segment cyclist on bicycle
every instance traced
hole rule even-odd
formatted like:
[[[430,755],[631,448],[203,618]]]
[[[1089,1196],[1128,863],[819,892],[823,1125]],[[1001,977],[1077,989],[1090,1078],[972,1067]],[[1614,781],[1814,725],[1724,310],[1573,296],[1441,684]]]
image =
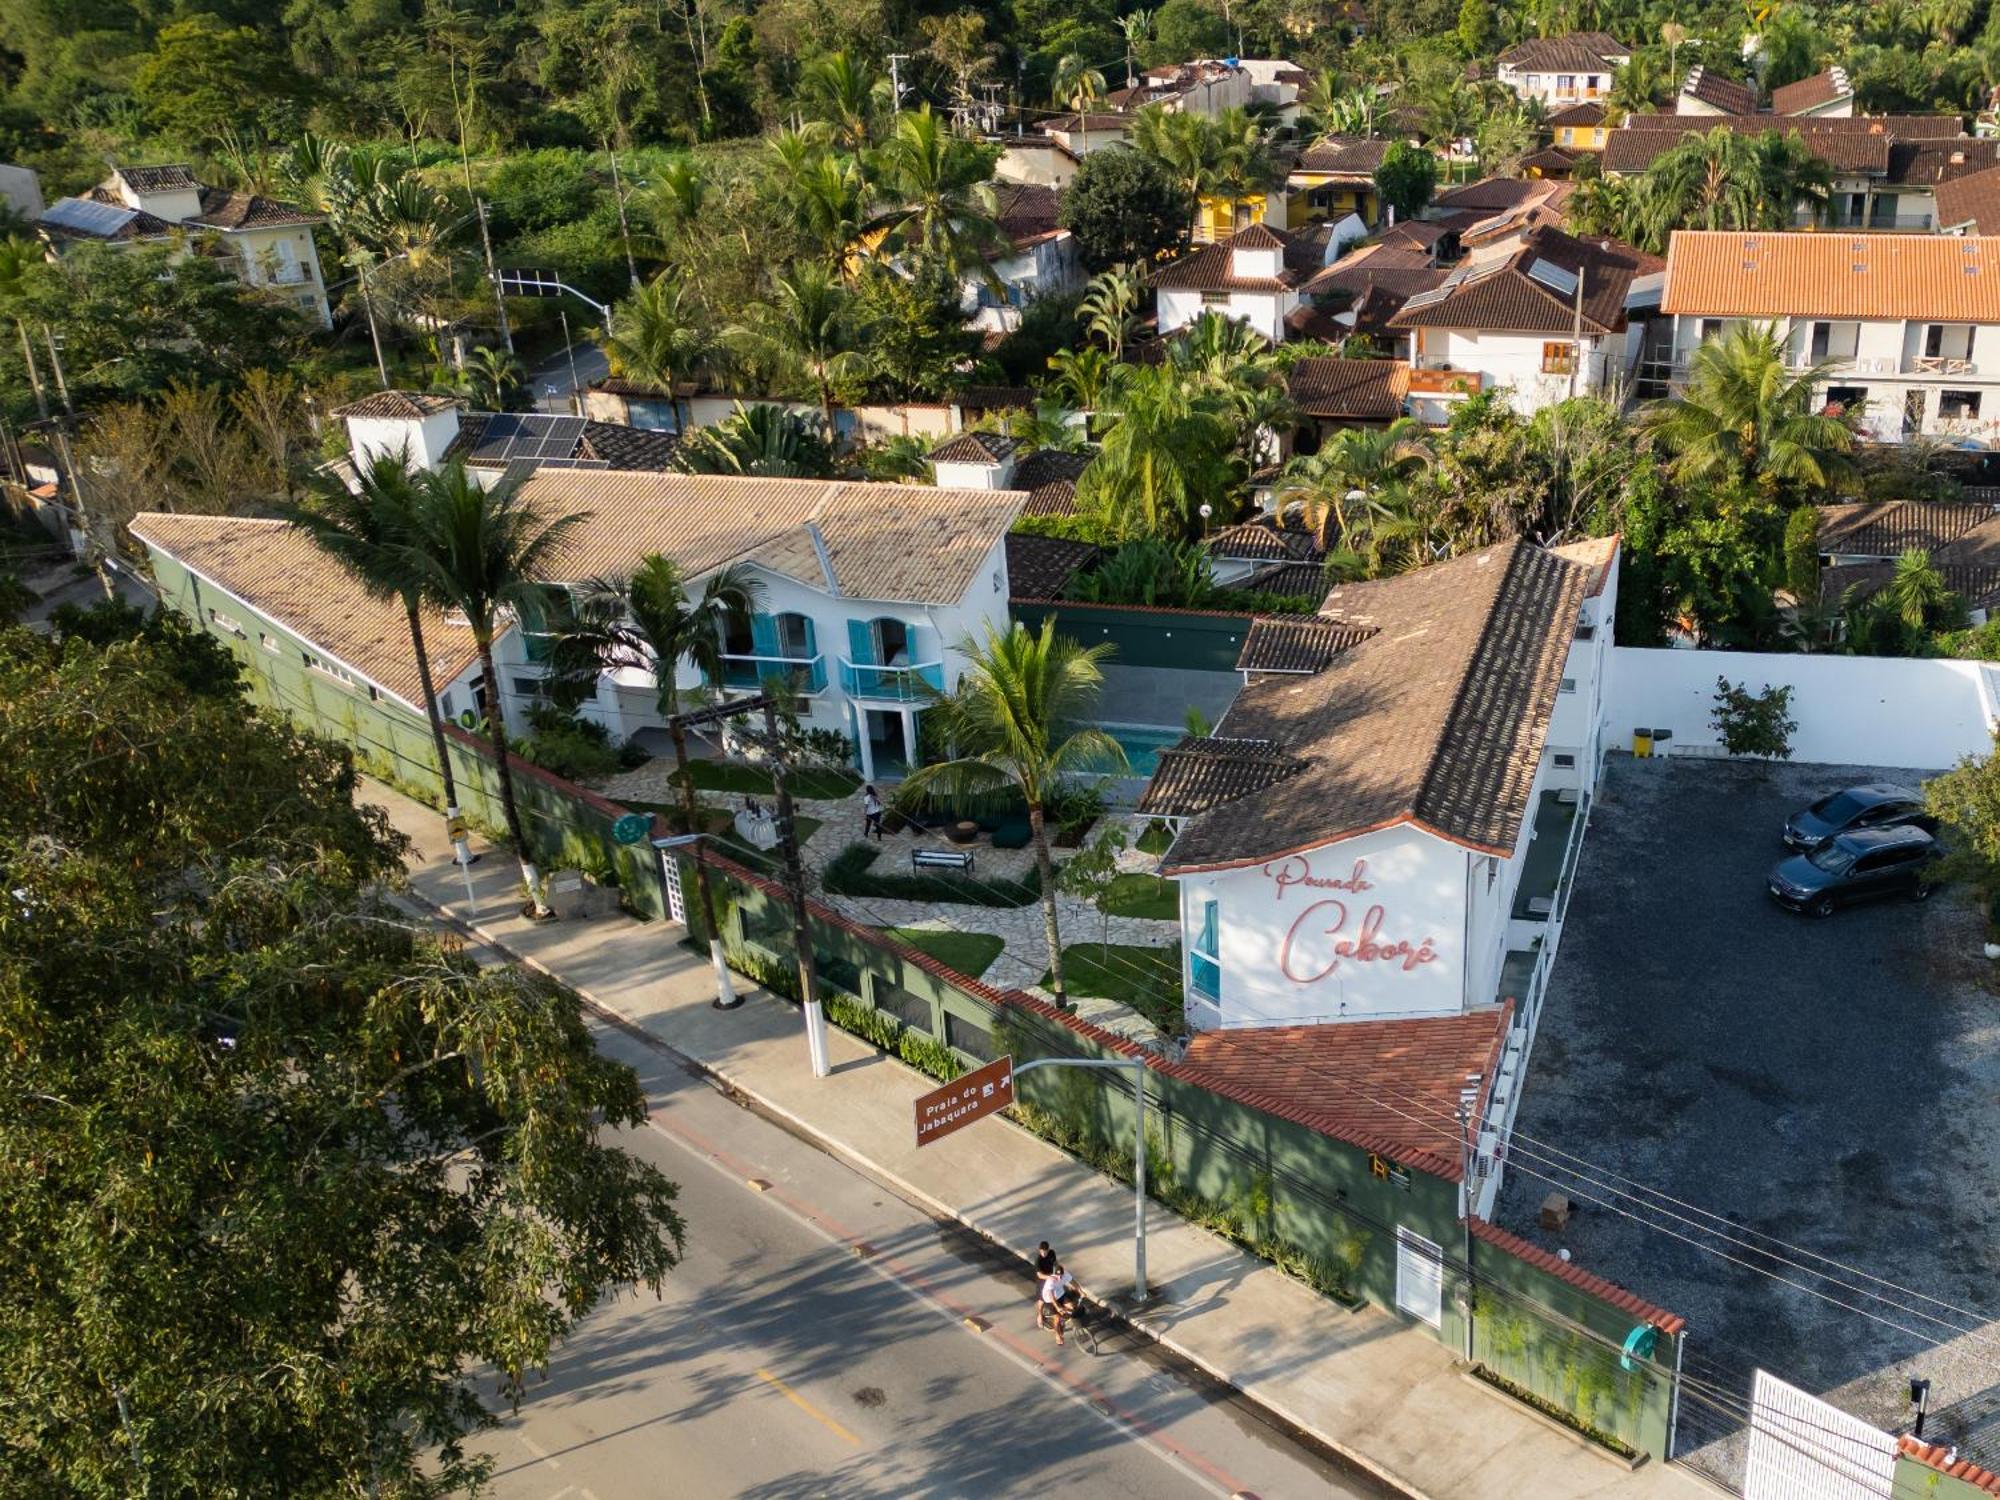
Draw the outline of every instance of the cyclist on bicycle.
[[[1044,1317],[1052,1312],[1056,1341],[1059,1346],[1065,1343],[1064,1332],[1066,1322],[1074,1312],[1075,1296],[1074,1284],[1064,1268],[1058,1263],[1050,1275],[1043,1280],[1039,1295],[1038,1324],[1042,1323]]]
[[[1038,1327],[1046,1327],[1045,1304],[1040,1300],[1039,1290],[1042,1283],[1055,1272],[1058,1262],[1057,1258],[1048,1241],[1042,1241],[1035,1256],[1031,1277],[1037,1288],[1036,1298]]]

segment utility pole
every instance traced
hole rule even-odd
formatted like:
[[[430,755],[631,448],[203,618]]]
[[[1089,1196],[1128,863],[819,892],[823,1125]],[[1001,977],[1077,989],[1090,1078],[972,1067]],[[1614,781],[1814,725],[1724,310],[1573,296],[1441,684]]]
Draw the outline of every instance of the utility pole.
[[[766,694],[763,703],[763,718],[774,788],[785,884],[792,908],[796,965],[808,1044],[809,1059],[814,1078],[825,1078],[829,1072],[824,1015],[817,991],[805,882],[777,717],[777,701]]]
[[[17,327],[22,347],[26,369],[33,391],[40,419],[46,421],[50,415],[47,397],[34,356],[32,345],[25,323],[17,320]]]
[[[1569,377],[1569,399],[1574,400],[1577,395],[1579,371],[1582,359],[1582,326],[1584,290],[1586,267],[1580,266],[1577,275],[1577,285],[1574,304],[1573,337]]]
[[[515,352],[508,315],[495,264],[487,217],[487,207],[482,198],[475,197],[475,205],[482,243],[486,272],[494,297],[499,329],[505,349],[510,355]]]
[[[900,64],[911,59],[909,54],[889,54],[888,61],[891,70],[892,92],[892,106],[896,111],[901,109],[904,91],[900,79]]]
[[[65,376],[50,325],[45,322],[42,327],[58,392],[66,415],[74,420],[75,411],[67,386]]]
[[[640,283],[632,250],[625,196],[622,186],[616,149],[607,138],[606,146],[609,153],[624,252],[628,267],[628,276],[633,292],[639,290]]]
[[[580,380],[574,358],[572,339],[567,325],[566,310],[559,302],[559,319],[564,339],[565,350],[572,381],[569,398],[569,405],[573,415],[582,415],[580,389]]]
[[[1472,1220],[1474,1210],[1474,1161],[1470,1130],[1470,1106],[1462,1096],[1456,1110],[1456,1117],[1460,1128],[1462,1152],[1462,1249],[1465,1267],[1465,1298],[1463,1354],[1469,1364],[1474,1358],[1475,1293],[1473,1267],[1474,1243]]]

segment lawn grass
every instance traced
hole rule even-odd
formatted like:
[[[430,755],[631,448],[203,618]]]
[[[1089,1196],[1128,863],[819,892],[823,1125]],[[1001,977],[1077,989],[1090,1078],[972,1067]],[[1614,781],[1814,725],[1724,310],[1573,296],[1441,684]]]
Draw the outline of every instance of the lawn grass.
[[[1180,914],[1179,893],[1176,883],[1156,876],[1138,873],[1125,873],[1115,877],[1099,901],[1099,908],[1108,915],[1159,920],[1177,920]]]
[[[1091,943],[1067,944],[1063,950],[1066,987],[1071,995],[1109,999],[1132,1007],[1167,1036],[1179,1036],[1184,1029],[1181,995],[1181,958],[1178,946],[1158,947]],[[1041,981],[1046,988],[1051,976],[1045,972]]]
[[[1173,841],[1173,835],[1167,824],[1163,821],[1155,820],[1148,825],[1138,838],[1136,846],[1140,851],[1157,856],[1164,856]]]
[[[886,934],[937,959],[955,972],[973,978],[979,978],[1004,949],[1004,939],[991,934],[978,932],[899,927],[886,929]]]
[[[729,761],[695,760],[690,762],[689,773],[697,790],[772,796],[775,790],[770,773],[762,767]],[[842,768],[814,768],[797,771],[789,779],[789,789],[795,797],[819,800],[840,798],[851,794],[860,784],[858,774]]]

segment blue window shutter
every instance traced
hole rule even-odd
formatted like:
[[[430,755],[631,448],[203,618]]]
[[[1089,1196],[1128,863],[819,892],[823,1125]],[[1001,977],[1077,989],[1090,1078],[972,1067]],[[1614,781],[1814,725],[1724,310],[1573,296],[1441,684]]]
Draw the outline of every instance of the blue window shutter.
[[[804,655],[809,658],[819,654],[816,633],[816,623],[810,615],[800,615],[804,628]]]
[[[774,657],[780,654],[776,620],[768,614],[759,613],[751,616],[751,627],[753,654],[762,657]]]
[[[913,623],[906,624],[909,664],[929,663],[937,658],[933,640],[934,632]]]
[[[869,622],[850,619],[847,624],[850,661],[858,665],[873,664],[873,638]]]

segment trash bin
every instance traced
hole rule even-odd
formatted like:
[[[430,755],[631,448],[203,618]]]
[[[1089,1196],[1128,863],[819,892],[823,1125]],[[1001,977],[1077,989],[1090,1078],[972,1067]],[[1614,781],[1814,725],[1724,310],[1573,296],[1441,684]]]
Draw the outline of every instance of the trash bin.
[[[1668,743],[1673,737],[1673,733],[1670,729],[1655,727],[1652,736],[1652,753],[1656,756],[1664,757],[1670,754],[1666,747]]]
[[[1632,753],[1635,758],[1648,758],[1652,755],[1653,737],[1651,728],[1635,727],[1632,733]]]

